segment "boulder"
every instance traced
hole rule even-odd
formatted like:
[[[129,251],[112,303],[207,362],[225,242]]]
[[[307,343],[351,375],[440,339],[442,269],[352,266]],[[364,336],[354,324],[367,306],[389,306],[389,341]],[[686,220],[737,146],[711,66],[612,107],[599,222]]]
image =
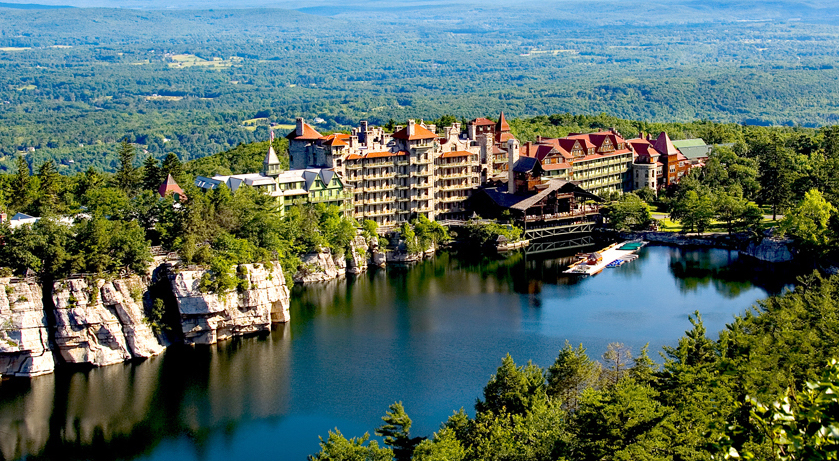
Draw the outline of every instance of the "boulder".
[[[35,280],[15,280],[8,278],[0,278],[0,285],[4,286],[0,294],[0,375],[30,377],[53,372],[55,365],[54,357],[49,345],[47,321],[42,303],[42,289]]]
[[[170,282],[179,308],[185,342],[189,344],[211,344],[236,336],[270,330],[272,322],[289,322],[289,292],[279,261],[269,265],[259,264],[246,264],[239,267],[237,274],[244,281],[239,289],[226,293],[204,293],[199,289],[201,278],[208,272],[204,270],[184,270],[170,275]]]

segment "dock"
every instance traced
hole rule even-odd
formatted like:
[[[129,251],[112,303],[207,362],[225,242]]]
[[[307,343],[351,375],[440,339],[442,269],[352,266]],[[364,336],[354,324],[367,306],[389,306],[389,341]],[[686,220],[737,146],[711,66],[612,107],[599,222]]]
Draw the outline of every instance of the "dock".
[[[626,262],[632,261],[638,257],[635,253],[647,243],[642,241],[618,242],[609,246],[600,251],[584,255],[582,259],[576,263],[572,264],[568,269],[562,272],[567,274],[586,275],[594,275],[600,272],[607,267],[616,267]]]

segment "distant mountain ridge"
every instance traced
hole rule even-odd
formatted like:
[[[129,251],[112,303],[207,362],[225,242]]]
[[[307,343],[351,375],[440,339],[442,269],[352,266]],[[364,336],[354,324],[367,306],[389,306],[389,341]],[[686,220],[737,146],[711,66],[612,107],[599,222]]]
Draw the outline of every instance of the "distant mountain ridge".
[[[65,5],[48,5],[42,4],[20,3],[8,3],[0,2],[0,8],[27,9],[53,9],[74,8],[73,6]]]

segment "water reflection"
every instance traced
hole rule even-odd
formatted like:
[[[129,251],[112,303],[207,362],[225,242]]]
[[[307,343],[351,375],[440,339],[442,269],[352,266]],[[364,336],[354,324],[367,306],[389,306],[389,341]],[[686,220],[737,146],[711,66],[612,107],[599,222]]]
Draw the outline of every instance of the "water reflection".
[[[271,335],[232,341],[218,346],[198,348],[173,347],[163,355],[137,363],[76,371],[66,370],[30,380],[10,380],[2,383],[3,397],[0,401],[0,447],[4,459],[14,459],[29,455],[50,459],[101,459],[132,458],[152,451],[163,439],[186,436],[194,441],[198,452],[215,427],[233,431],[239,422],[279,415],[288,407],[288,385],[288,326]]]
[[[520,252],[506,258],[444,253],[413,268],[391,268],[347,279],[292,290],[292,322],[266,335],[230,341],[214,347],[172,347],[162,356],[137,363],[89,370],[63,370],[54,375],[27,380],[9,380],[0,384],[0,446],[3,458],[86,459],[220,460],[248,458],[301,459],[317,450],[318,436],[337,426],[350,437],[376,427],[390,402],[403,400],[419,435],[430,435],[450,413],[463,405],[469,411],[484,384],[508,351],[519,362],[530,360],[544,366],[552,362],[565,340],[585,344],[592,356],[599,356],[610,341],[622,341],[636,351],[648,341],[655,357],[662,345],[673,344],[688,326],[687,315],[700,309],[709,331],[717,331],[757,299],[780,291],[793,277],[785,271],[781,275],[724,250],[689,250],[665,247],[646,247],[636,261],[589,278],[570,277],[562,273],[574,254],[527,256]]]

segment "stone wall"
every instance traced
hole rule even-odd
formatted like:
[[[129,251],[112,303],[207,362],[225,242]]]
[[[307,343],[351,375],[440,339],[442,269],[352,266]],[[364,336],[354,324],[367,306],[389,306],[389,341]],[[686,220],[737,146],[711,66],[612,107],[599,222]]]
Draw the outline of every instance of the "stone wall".
[[[137,276],[109,281],[99,279],[87,280],[82,278],[59,280],[54,283],[52,299],[55,305],[55,346],[62,359],[68,363],[82,363],[98,366],[120,363],[133,358],[146,358],[160,353],[165,349],[151,329],[144,312],[143,295],[148,285],[148,280]]]
[[[178,305],[185,342],[189,344],[212,344],[235,336],[270,330],[272,322],[284,323],[289,321],[289,291],[279,262],[274,262],[269,266],[258,264],[243,264],[237,272],[247,280],[246,288],[223,294],[202,293],[199,288],[201,279],[207,270],[182,270],[170,275],[170,283]]]
[[[1,278],[0,284],[4,288],[0,290],[0,375],[29,377],[50,373],[54,370],[55,362],[49,344],[47,319],[42,304],[42,289],[35,280],[15,280],[8,278]]]

